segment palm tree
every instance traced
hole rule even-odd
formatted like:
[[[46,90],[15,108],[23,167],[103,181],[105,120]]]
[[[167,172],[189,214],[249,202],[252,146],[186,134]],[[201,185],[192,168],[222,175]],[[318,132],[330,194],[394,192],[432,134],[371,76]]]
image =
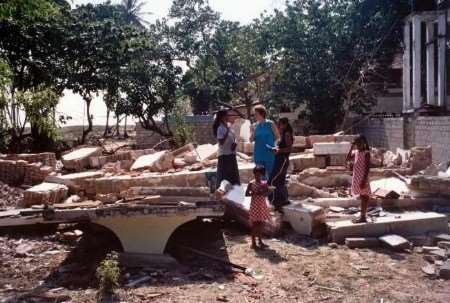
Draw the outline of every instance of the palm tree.
[[[149,12],[143,12],[142,9],[145,4],[143,1],[139,0],[122,0],[121,2],[121,6],[124,12],[126,20],[127,23],[140,27],[144,27],[144,24],[148,24],[148,22],[142,18],[145,15],[152,14]]]

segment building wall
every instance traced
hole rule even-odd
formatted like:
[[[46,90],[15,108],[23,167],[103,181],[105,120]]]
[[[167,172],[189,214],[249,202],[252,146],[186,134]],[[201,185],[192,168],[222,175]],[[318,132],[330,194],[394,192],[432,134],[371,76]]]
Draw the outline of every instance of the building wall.
[[[404,148],[410,148],[414,146],[425,146],[432,145],[433,163],[450,162],[450,116],[442,116],[440,117],[388,118],[380,119],[370,119],[359,125],[352,130],[356,133],[362,133],[367,137],[370,145],[377,147],[383,147],[394,151],[397,147]]]
[[[403,118],[373,118],[367,120],[363,123],[359,124],[354,130],[355,133],[360,133],[365,135],[369,142],[371,146],[388,148],[389,149],[394,150],[397,148],[405,148],[404,141],[404,131]]]
[[[212,132],[213,116],[206,115],[202,116],[188,116],[184,118],[187,124],[193,127],[195,142],[193,143],[202,144],[211,143],[215,143],[215,139]],[[136,144],[138,149],[152,148],[157,144],[165,139],[158,134],[152,131],[144,129],[139,122],[136,126]],[[173,122],[169,122],[169,125],[173,131]],[[162,145],[161,147],[168,147],[167,143]]]

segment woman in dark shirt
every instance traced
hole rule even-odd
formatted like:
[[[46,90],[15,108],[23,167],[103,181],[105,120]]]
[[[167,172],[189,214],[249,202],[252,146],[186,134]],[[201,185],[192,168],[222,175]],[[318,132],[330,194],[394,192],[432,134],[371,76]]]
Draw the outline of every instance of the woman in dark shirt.
[[[286,185],[286,177],[289,164],[289,158],[294,140],[292,127],[291,127],[287,118],[281,118],[278,122],[278,126],[281,136],[278,146],[274,148],[275,157],[275,161],[273,169],[268,182],[270,185],[275,187],[274,193],[269,196],[269,200],[276,210],[281,212],[283,206],[289,204],[288,195],[288,191]]]

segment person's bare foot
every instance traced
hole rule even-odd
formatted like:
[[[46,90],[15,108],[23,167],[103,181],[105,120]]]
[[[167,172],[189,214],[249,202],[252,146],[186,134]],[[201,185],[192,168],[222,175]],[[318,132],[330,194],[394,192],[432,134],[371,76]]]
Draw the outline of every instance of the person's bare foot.
[[[359,217],[361,218],[354,219],[353,218],[352,223],[358,224],[359,223],[366,223],[367,221],[366,217]]]

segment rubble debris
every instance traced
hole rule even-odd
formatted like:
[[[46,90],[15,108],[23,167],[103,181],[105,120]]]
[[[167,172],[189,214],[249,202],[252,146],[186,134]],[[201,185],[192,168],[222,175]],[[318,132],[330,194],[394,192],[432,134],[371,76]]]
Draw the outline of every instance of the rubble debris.
[[[125,287],[130,288],[132,288],[149,281],[151,280],[151,277],[149,276],[144,276],[142,277],[141,277],[132,281],[125,285]]]
[[[96,200],[100,201],[104,204],[110,204],[114,203],[119,200],[119,198],[117,194],[111,193],[107,193],[109,194],[97,194],[96,196]]]
[[[401,155],[388,150],[388,151],[385,152],[383,158],[383,165],[388,168],[391,168],[399,166],[402,164],[402,159]]]
[[[398,178],[394,177],[384,178],[377,180],[371,181],[370,184],[371,189],[374,194],[379,196],[382,198],[390,198],[385,195],[391,195],[395,200],[395,196],[399,197],[401,195],[410,195],[411,193],[410,189],[404,181]]]
[[[298,204],[293,204],[283,207],[284,219],[289,222],[293,229],[298,233],[302,235],[306,235],[310,236],[314,234],[318,234],[322,225],[323,225],[325,217],[324,210],[322,207],[314,205],[303,203],[296,203]]]
[[[67,197],[68,187],[64,185],[52,183],[43,183],[30,188],[25,191],[23,200],[19,204],[19,206],[24,207],[28,207],[32,205],[49,204],[53,204],[58,203]]]
[[[377,238],[373,237],[354,237],[350,238],[346,238],[345,241],[345,245],[351,249],[356,248],[369,248],[378,247],[380,243],[380,242]]]
[[[382,149],[372,147],[370,151],[371,159],[371,167],[381,167],[383,166],[384,156],[384,152],[386,152]]]
[[[323,198],[330,198],[337,197],[337,195],[335,194],[331,194],[325,191],[319,189],[315,187],[307,185],[297,181],[297,183],[295,180],[291,180],[287,185],[288,191],[290,197],[302,197]]]
[[[411,243],[406,239],[398,235],[392,234],[391,235],[387,235],[380,237],[379,238],[380,242],[386,244],[392,248],[396,250],[400,250],[411,249]]]
[[[413,173],[419,172],[420,171],[426,168],[432,164],[432,150],[431,146],[427,146],[425,147],[413,147],[411,150],[410,166]]]
[[[385,189],[377,188],[373,193],[376,197],[384,199],[397,199],[401,196],[398,193],[392,190],[389,190],[391,191]]]
[[[427,176],[415,175],[410,177],[410,181],[409,188],[419,193],[424,194],[441,195],[446,196],[450,196],[450,178],[445,178],[434,176]]]
[[[66,154],[61,157],[62,162],[65,168],[69,170],[81,171],[86,168],[88,168],[90,164],[88,159],[93,156],[101,156],[103,150],[99,147],[84,147],[75,150]]]
[[[434,239],[436,242],[443,241],[450,242],[450,234],[439,234],[435,236],[434,235]]]
[[[139,157],[131,167],[131,171],[137,171],[147,169],[154,172],[163,172],[168,170],[173,167],[172,164],[174,158],[171,152],[167,151],[161,151],[153,154],[145,155]]]
[[[5,209],[9,208],[16,207],[18,202],[19,201],[23,200],[23,190],[19,188],[12,187],[4,183],[0,182],[0,209]]]
[[[194,145],[191,143],[188,144],[183,146],[173,151],[172,152],[173,157],[175,158],[179,157],[188,152],[194,151]]]
[[[133,160],[132,155],[132,151],[119,151],[115,153],[116,154],[101,156],[93,156],[89,157],[89,166],[92,168],[98,168],[102,167],[108,163],[114,163],[118,161],[131,160]]]
[[[436,249],[429,252],[430,255],[435,256],[440,260],[447,260],[447,254],[446,250],[437,248],[439,249]]]
[[[336,142],[336,139],[334,135],[310,135],[308,138],[309,144],[307,145],[312,146],[316,143],[332,143]]]
[[[18,186],[23,184],[30,185],[34,185],[40,183],[49,175],[54,171],[53,167],[49,166],[45,166],[40,163],[29,163],[23,160],[0,160],[0,181],[12,186]]]

